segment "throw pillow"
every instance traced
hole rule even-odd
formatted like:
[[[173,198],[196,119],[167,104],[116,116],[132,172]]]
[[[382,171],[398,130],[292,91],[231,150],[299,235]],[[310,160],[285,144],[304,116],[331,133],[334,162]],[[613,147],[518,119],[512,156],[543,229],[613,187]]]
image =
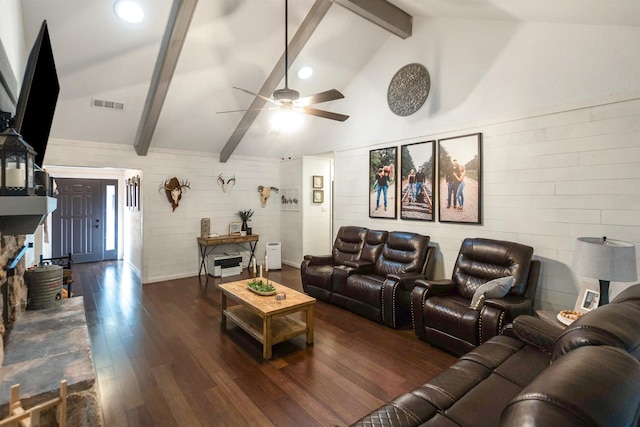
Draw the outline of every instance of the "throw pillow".
[[[515,277],[511,276],[505,276],[485,283],[476,290],[471,301],[470,308],[477,311],[483,304],[485,299],[490,298],[502,298],[509,292],[515,281]]]

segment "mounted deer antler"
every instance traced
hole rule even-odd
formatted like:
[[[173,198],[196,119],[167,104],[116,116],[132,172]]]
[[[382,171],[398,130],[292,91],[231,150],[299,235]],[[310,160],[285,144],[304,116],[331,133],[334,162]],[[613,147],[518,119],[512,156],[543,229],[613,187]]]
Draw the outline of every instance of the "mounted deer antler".
[[[180,182],[176,177],[172,177],[174,178],[167,179],[160,185],[159,190],[160,191],[164,190],[168,200],[171,204],[174,212],[178,206],[183,192],[186,192],[186,189],[190,189],[190,185],[189,181],[185,179]]]
[[[230,188],[234,186],[236,182],[235,176],[234,174],[232,178],[226,180],[226,182],[221,173],[218,177],[217,182],[221,185],[223,192],[227,193],[226,192],[227,188]],[[231,183],[231,187],[227,187],[230,185]]]

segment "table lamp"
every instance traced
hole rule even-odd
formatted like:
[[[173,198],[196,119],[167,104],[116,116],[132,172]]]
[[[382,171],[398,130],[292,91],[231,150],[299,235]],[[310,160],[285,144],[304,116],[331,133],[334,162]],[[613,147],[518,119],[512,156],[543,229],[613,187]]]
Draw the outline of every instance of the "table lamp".
[[[609,303],[609,287],[610,281],[621,282],[628,282],[637,280],[637,274],[635,246],[631,243],[605,238],[579,237],[576,242],[573,258],[572,267],[573,271],[582,276],[598,279],[600,286],[600,293],[599,306]]]

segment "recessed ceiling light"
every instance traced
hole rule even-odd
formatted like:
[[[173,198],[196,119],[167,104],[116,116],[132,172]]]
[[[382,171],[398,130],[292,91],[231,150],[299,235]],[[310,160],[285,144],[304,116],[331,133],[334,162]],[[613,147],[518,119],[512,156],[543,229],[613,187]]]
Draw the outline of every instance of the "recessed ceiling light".
[[[125,21],[131,23],[138,23],[142,21],[144,17],[144,13],[142,7],[134,1],[126,0],[117,0],[114,5],[114,12],[116,16]]]
[[[298,77],[303,80],[306,79],[310,78],[313,73],[313,69],[309,66],[305,66],[301,68],[300,68],[298,72]]]

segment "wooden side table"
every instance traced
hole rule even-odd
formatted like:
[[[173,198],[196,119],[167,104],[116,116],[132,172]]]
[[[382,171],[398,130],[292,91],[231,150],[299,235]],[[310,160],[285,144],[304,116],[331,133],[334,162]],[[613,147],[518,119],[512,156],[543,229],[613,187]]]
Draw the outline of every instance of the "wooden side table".
[[[224,245],[239,245],[245,249],[247,248],[241,245],[245,243],[249,246],[250,255],[248,265],[251,265],[252,259],[255,259],[255,252],[257,244],[259,240],[259,235],[254,234],[245,236],[227,235],[204,238],[196,238],[200,249],[200,264],[198,276],[200,277],[203,271],[208,280],[207,262],[206,264],[207,257],[217,246]]]

